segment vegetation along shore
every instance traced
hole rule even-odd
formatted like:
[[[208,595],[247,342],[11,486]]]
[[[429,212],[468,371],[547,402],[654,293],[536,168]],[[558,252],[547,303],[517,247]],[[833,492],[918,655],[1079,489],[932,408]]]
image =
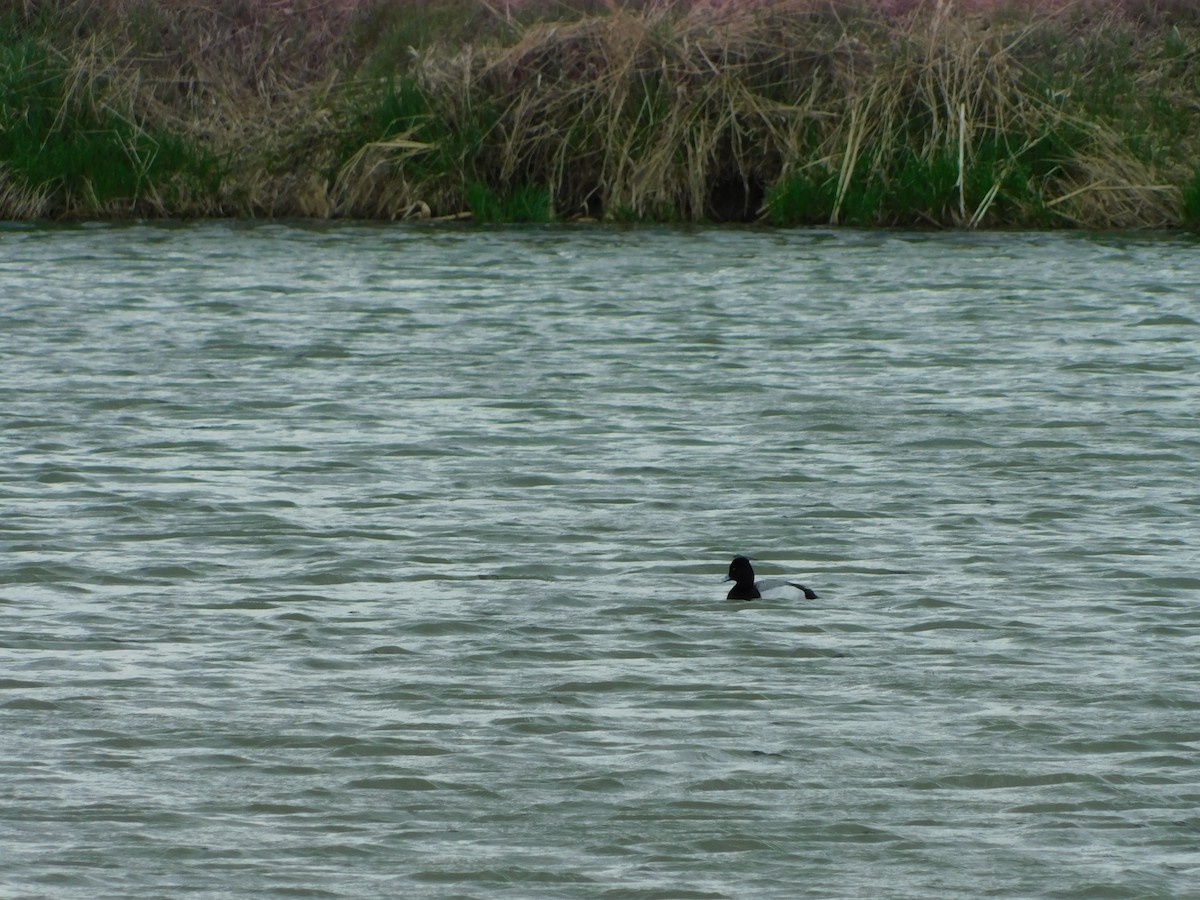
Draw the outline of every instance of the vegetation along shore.
[[[968,0],[697,0],[693,2],[570,0],[191,0],[3,0],[0,13],[0,216],[9,219],[254,216],[393,218],[465,216],[481,221],[719,221],[877,226],[1153,228],[1200,227],[1200,5],[1186,0],[972,2]]]

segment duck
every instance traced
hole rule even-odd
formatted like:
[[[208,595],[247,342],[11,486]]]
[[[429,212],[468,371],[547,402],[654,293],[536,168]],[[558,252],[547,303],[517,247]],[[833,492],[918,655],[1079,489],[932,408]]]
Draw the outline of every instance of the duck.
[[[756,581],[750,558],[745,556],[735,556],[730,564],[728,574],[723,581],[733,581],[736,585],[727,593],[727,599],[748,601],[766,597],[770,599],[798,599],[802,596],[808,600],[818,599],[818,595],[806,586],[783,579],[767,579]]]

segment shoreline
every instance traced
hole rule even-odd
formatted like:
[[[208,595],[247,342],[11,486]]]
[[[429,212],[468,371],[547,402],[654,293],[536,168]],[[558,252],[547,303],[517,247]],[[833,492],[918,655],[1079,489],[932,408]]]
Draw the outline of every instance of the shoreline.
[[[412,1],[170,4],[60,0],[10,8],[0,49],[0,216],[8,221],[231,218],[466,219],[485,223],[578,221],[1015,229],[1161,229],[1200,226],[1200,13],[1166,0],[1112,4],[799,2],[795,0],[612,5],[583,0],[572,5],[461,0],[429,9]]]

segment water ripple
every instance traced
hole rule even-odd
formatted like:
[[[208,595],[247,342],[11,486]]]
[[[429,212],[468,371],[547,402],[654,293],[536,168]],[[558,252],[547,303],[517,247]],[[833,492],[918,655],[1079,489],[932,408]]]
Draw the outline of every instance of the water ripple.
[[[4,301],[0,302],[0,545],[0,710],[2,889],[16,896],[176,895],[638,897],[963,896],[1186,896],[1196,880],[1197,675],[1200,442],[1196,242],[1177,236],[1002,235],[676,229],[470,229],[270,224],[0,228]],[[803,578],[820,600],[729,604],[719,581],[733,553],[753,553],[760,575]]]

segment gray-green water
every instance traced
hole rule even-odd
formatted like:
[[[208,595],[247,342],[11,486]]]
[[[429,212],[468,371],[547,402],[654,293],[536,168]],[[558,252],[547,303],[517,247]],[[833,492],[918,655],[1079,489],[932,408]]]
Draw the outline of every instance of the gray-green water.
[[[1186,238],[569,229],[489,231],[219,224],[181,227],[8,228],[0,236],[0,893],[7,897],[1146,897],[1195,896],[1200,877],[1200,246]],[[734,553],[753,553],[761,575],[797,575],[821,595],[815,602],[730,604],[719,581]]]

